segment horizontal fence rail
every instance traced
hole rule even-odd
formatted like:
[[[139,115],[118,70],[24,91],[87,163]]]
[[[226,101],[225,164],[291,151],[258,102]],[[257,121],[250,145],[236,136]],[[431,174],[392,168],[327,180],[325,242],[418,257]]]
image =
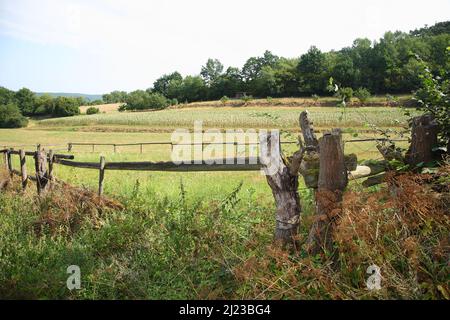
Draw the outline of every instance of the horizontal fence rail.
[[[259,158],[253,157],[255,158],[239,158],[215,159],[211,160],[211,163],[204,161],[200,163],[185,163],[177,164],[173,162],[104,162],[104,170],[124,170],[147,171],[172,171],[176,172],[207,171],[252,171],[259,170],[261,166]],[[81,162],[69,161],[61,159],[58,159],[54,162],[62,165],[79,168],[92,169],[100,169],[100,162]]]
[[[21,176],[23,189],[25,189],[28,180],[36,181],[39,193],[46,184],[53,179],[54,164],[84,169],[90,169],[99,170],[99,195],[103,194],[103,187],[105,174],[105,170],[157,171],[178,172],[245,171],[256,171],[261,170],[262,166],[259,157],[237,157],[221,159],[195,160],[188,163],[175,163],[171,161],[152,162],[148,161],[134,162],[106,162],[105,157],[101,156],[99,162],[87,162],[73,161],[76,157],[71,154],[66,154],[54,153],[54,150],[43,151],[41,144],[34,145],[30,144],[29,146],[37,146],[37,151],[32,151],[16,150],[12,147],[4,146],[4,149],[0,149],[0,153],[4,153],[4,162],[7,169],[11,175],[15,174]],[[155,142],[121,143],[102,143],[80,142],[71,142],[66,145],[68,152],[72,150],[73,146],[92,146],[92,152],[96,146],[113,146],[115,153],[116,147],[129,146],[140,146],[141,154],[144,145],[170,145],[171,147],[183,145],[232,145],[236,146],[241,145],[259,145],[259,142],[240,143],[236,142],[213,142],[191,143]],[[347,143],[353,143],[374,141],[378,142],[383,141],[410,141],[406,139],[390,139],[381,137],[379,138],[351,139],[343,142]],[[26,171],[26,156],[34,157],[36,172],[36,176],[28,175]],[[13,168],[11,156],[17,154],[20,158],[20,171]],[[280,144],[297,144],[297,141],[284,141]],[[45,172],[40,172],[42,166],[46,171],[47,164],[49,169]]]

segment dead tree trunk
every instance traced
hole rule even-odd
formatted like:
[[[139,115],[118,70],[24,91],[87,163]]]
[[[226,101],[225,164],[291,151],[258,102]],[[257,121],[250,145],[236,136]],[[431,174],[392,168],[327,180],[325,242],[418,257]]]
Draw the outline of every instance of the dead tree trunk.
[[[296,249],[296,238],[300,219],[301,207],[298,192],[298,175],[291,173],[291,169],[290,165],[286,163],[281,154],[279,132],[273,132],[269,135],[260,133],[260,158],[267,181],[272,191],[275,200],[276,208],[276,216],[275,241],[280,243],[284,246],[291,245]],[[298,160],[294,163],[299,163],[298,158],[302,156],[298,154],[293,156]],[[293,172],[298,172],[298,168],[293,170]]]
[[[436,160],[436,153],[432,149],[437,146],[438,142],[437,139],[438,129],[438,125],[433,116],[428,114],[413,118],[412,123],[412,135],[411,144],[406,154],[406,161],[410,166],[414,167],[423,162],[424,163]]]
[[[341,213],[343,192],[348,182],[347,171],[345,165],[344,153],[341,133],[339,129],[333,129],[332,133],[325,133],[319,141],[320,157],[320,166],[318,186],[316,193],[316,215],[308,239],[308,249],[311,254],[317,254],[324,251],[331,252],[333,242],[331,236],[337,220]]]

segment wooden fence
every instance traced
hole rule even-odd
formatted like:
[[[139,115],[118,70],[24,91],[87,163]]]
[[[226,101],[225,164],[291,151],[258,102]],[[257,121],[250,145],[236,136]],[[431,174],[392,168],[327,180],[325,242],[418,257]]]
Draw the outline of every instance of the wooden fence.
[[[299,175],[303,176],[306,186],[313,189],[316,205],[316,214],[307,242],[309,247],[308,251],[315,254],[324,249],[331,253],[333,245],[330,233],[334,226],[342,209],[342,197],[349,180],[354,177],[353,173],[358,171],[356,154],[344,155],[344,142],[389,141],[389,144],[378,144],[377,147],[384,159],[378,168],[367,166],[368,171],[358,177],[374,178],[376,185],[384,180],[380,172],[390,168],[388,164],[390,160],[399,159],[410,165],[413,170],[420,164],[435,160],[438,155],[434,149],[437,144],[437,123],[431,115],[425,115],[414,118],[411,135],[411,143],[405,156],[399,153],[392,140],[383,138],[342,140],[342,130],[334,129],[317,139],[311,122],[308,118],[308,113],[305,111],[300,114],[299,122],[304,141],[299,136],[299,149],[290,158],[282,155],[279,135],[260,134],[260,157],[254,158],[213,159],[189,164],[177,164],[173,162],[107,162],[102,155],[98,162],[76,162],[73,155],[55,153],[53,150],[44,151],[39,144],[35,152],[7,148],[0,150],[4,157],[4,161],[10,175],[17,174],[21,176],[24,190],[29,179],[36,181],[38,195],[46,190],[54,179],[53,173],[55,164],[79,168],[99,170],[99,181],[98,194],[102,195],[106,170],[173,171],[180,172],[205,171],[253,171],[263,169],[268,183],[272,191],[277,209],[276,218],[275,239],[296,246],[296,236],[300,218],[301,207],[298,191]],[[67,144],[67,150],[71,151],[74,145],[91,145],[94,152],[96,144],[113,146],[115,152],[117,146],[132,145],[139,145],[142,153],[143,145],[160,144],[175,145],[170,142],[150,142],[129,144],[71,143]],[[35,176],[27,175],[26,156],[33,156],[35,167]],[[20,171],[13,168],[11,156],[17,154],[20,158]],[[281,165],[274,172],[270,171],[272,159]]]

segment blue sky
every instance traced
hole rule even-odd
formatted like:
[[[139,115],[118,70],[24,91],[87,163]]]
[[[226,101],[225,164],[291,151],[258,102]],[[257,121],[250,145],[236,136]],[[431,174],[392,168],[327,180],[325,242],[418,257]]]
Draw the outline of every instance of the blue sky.
[[[117,90],[131,91],[150,87],[155,79],[163,74],[177,70],[183,74],[197,74],[208,58],[218,58],[226,66],[241,66],[248,57],[260,55],[267,49],[276,54],[289,57],[298,57],[314,44],[324,51],[349,46],[356,37],[366,37],[372,40],[380,38],[386,30],[404,31],[450,19],[450,0],[371,0],[311,1],[289,0],[229,0],[225,1],[199,0],[152,0],[148,1],[126,0],[0,0],[0,85],[15,90],[25,86],[34,91],[101,93]]]

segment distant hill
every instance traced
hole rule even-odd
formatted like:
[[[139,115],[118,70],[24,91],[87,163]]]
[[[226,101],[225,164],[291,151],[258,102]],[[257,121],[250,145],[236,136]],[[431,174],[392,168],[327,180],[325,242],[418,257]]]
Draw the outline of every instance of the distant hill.
[[[87,100],[92,101],[96,100],[100,100],[102,99],[102,95],[100,94],[91,94],[75,93],[55,92],[38,92],[34,93],[38,96],[40,96],[46,94],[47,94],[53,97],[59,97],[57,96],[68,97],[82,97]]]

